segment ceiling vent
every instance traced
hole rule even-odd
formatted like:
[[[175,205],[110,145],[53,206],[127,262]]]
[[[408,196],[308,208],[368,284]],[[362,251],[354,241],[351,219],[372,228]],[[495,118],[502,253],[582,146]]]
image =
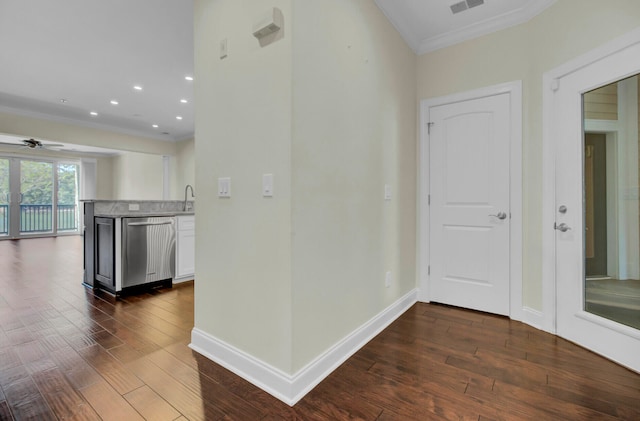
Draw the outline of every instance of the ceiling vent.
[[[453,14],[456,14],[477,6],[483,5],[484,4],[484,0],[465,0],[467,1],[462,1],[454,4],[450,6],[451,10],[452,10]]]

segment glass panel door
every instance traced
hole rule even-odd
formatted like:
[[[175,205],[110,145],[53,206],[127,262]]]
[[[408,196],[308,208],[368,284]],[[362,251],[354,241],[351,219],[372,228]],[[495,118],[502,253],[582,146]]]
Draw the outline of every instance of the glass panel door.
[[[55,231],[53,216],[54,176],[54,167],[53,163],[49,162],[22,160],[20,163],[20,234],[34,234],[51,233]]]
[[[65,163],[59,163],[57,167],[57,228],[58,232],[71,232],[78,231],[78,222],[79,218],[77,202],[78,202],[78,172],[79,167],[77,164]]]
[[[0,157],[0,238],[13,239],[28,237],[79,233],[79,208],[78,204],[79,188],[79,164],[71,162],[40,161],[15,157]]]
[[[640,129],[638,123],[640,114],[639,99],[640,86],[636,75],[583,94],[583,105],[585,134],[583,140],[584,212],[584,311],[640,330],[640,184],[639,157]]]
[[[6,237],[9,233],[9,214],[10,192],[9,178],[10,164],[9,159],[4,158],[0,158],[0,237]]]

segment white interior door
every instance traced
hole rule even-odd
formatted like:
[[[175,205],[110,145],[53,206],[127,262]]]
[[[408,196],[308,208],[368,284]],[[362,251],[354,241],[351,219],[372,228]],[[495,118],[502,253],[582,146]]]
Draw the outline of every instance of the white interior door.
[[[597,314],[588,308],[585,272],[586,245],[585,224],[585,174],[589,172],[585,166],[584,127],[582,95],[588,91],[621,79],[640,71],[640,36],[636,36],[635,44],[612,52],[604,50],[569,67],[565,67],[549,86],[554,89],[549,104],[548,116],[550,120],[549,147],[553,155],[554,187],[554,226],[550,222],[547,227],[550,231],[555,228],[553,245],[555,249],[554,259],[556,298],[556,329],[558,335],[577,343],[635,370],[640,372],[640,330]],[[619,196],[618,205],[621,212],[626,208],[634,210],[633,223],[637,225],[639,208],[638,197],[638,178],[636,170],[633,180],[620,181],[629,175],[629,170],[619,175],[615,193]],[[635,128],[625,134],[623,129],[618,136],[620,145],[625,144],[625,136],[635,135],[634,146],[637,152],[638,123],[637,98],[635,116],[629,116],[629,121],[634,121]],[[620,256],[633,254],[632,259],[627,259],[623,265],[626,272],[632,273],[636,263],[640,258],[636,249],[633,253],[621,252]],[[620,156],[622,160],[636,161],[631,163],[637,170],[638,157],[628,150]],[[623,110],[619,109],[618,118],[622,127],[626,124]],[[630,235],[631,230],[618,231],[622,237]],[[631,240],[637,242],[638,237],[625,242],[627,250]]]
[[[504,93],[429,108],[430,142],[430,296],[432,301],[504,315],[510,315],[510,134],[511,122],[509,93]]]

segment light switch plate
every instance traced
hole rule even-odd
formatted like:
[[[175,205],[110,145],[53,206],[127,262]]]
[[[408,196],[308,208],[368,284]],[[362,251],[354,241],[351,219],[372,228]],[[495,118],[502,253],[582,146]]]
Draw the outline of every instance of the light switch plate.
[[[223,198],[230,198],[231,196],[231,178],[227,177],[221,177],[223,178],[218,178],[218,197]]]
[[[263,197],[273,197],[273,174],[263,174],[262,179],[262,185]]]
[[[392,275],[391,271],[387,271],[385,275],[385,287],[388,288],[391,286],[392,280]]]

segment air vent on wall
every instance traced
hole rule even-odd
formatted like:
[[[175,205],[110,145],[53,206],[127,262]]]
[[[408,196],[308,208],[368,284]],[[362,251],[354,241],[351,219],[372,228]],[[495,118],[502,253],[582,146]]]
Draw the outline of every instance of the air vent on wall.
[[[467,1],[462,1],[454,4],[450,6],[451,10],[452,10],[453,14],[456,14],[477,6],[483,5],[484,4],[484,0],[465,0]]]

